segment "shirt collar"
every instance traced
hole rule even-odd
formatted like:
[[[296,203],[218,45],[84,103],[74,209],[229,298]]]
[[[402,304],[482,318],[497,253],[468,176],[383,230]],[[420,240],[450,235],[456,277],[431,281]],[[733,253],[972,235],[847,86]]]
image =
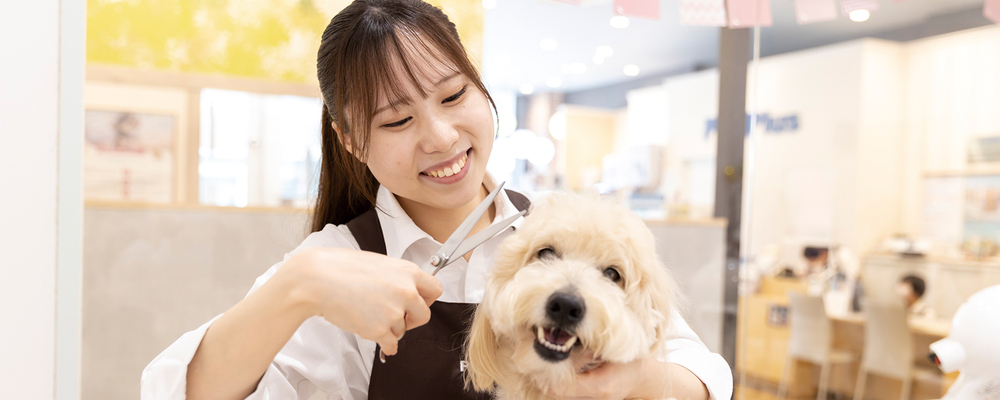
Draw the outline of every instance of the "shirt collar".
[[[385,187],[380,185],[376,199],[376,208],[380,210],[379,220],[386,246],[386,252],[389,257],[401,258],[408,248],[422,239],[434,241],[432,237],[417,226],[402,208],[393,194]],[[497,213],[493,222],[501,221],[519,212],[508,197],[506,191],[501,191],[494,200]],[[486,173],[483,184],[488,191],[492,191],[497,184],[491,175]],[[516,229],[522,222],[524,218],[519,218],[510,225]]]

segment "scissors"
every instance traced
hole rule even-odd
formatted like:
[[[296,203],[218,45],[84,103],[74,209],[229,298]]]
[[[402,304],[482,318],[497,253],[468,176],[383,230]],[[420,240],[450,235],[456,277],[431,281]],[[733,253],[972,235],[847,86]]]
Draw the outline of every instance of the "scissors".
[[[500,182],[474,210],[442,245],[438,251],[423,265],[424,269],[434,268],[432,275],[436,275],[441,269],[450,264],[509,226],[517,219],[526,214],[526,210],[520,211],[516,214],[490,226],[472,236],[467,238],[468,234],[488,209],[502,188],[505,182]]]
[[[468,234],[488,209],[502,188],[505,182],[500,182],[474,210],[436,252],[423,264],[422,269],[435,268],[432,275],[436,275],[441,269],[450,264],[509,226],[517,219],[526,214],[526,210],[521,210],[516,214],[490,226],[467,239]],[[380,351],[379,358],[382,363],[386,362],[385,353]]]

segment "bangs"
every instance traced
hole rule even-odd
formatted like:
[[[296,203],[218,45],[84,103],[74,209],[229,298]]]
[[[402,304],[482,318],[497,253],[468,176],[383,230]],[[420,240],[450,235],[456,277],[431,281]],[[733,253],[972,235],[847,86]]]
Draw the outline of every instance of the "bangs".
[[[412,99],[409,91],[413,88],[420,97],[427,98],[429,88],[419,82],[438,83],[441,79],[458,74],[463,75],[486,95],[492,106],[493,102],[482,83],[478,72],[469,60],[454,31],[454,26],[449,27],[443,26],[432,20],[419,18],[398,20],[388,8],[365,15],[352,36],[357,39],[347,43],[341,63],[343,73],[336,98],[333,103],[339,114],[345,117],[338,122],[345,134],[362,154],[367,155],[372,121],[380,105],[387,105],[394,110],[418,99]]]

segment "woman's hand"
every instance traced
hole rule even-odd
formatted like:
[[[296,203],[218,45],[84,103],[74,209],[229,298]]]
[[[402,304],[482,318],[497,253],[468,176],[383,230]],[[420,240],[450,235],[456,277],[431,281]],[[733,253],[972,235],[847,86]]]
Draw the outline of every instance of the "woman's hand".
[[[598,400],[647,399],[691,399],[704,400],[708,399],[707,389],[697,376],[679,365],[660,361],[653,357],[648,357],[623,364],[606,362],[577,375],[576,385],[561,391],[549,391],[549,395],[559,400],[576,400],[591,399]]]
[[[295,286],[305,288],[312,315],[320,315],[337,327],[378,343],[385,355],[394,355],[397,350],[397,341],[406,331],[427,323],[431,317],[429,307],[442,293],[442,287],[439,281],[412,262],[388,257],[380,254],[349,249],[325,248],[311,248],[302,251],[291,257],[272,279],[296,281]]]

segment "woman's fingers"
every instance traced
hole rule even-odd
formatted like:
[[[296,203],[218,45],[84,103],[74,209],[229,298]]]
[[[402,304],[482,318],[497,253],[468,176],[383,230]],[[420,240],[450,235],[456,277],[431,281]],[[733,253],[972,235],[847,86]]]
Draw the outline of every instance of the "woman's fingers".
[[[385,355],[393,355],[397,353],[398,347],[398,338],[390,332],[385,332],[387,333],[382,336],[373,340],[381,347],[381,352]]]
[[[419,266],[414,275],[414,283],[419,294],[424,300],[428,307],[442,295],[443,288],[440,282],[432,275],[419,269]]]
[[[429,307],[421,302],[417,304],[411,304],[407,310],[404,318],[406,330],[409,330],[424,325],[430,320],[431,314]]]
[[[396,354],[398,350],[398,342],[403,336],[406,330],[406,326],[405,322],[406,316],[404,318],[396,321],[393,323],[388,331],[380,337],[373,339],[379,345],[383,354],[391,356]]]

